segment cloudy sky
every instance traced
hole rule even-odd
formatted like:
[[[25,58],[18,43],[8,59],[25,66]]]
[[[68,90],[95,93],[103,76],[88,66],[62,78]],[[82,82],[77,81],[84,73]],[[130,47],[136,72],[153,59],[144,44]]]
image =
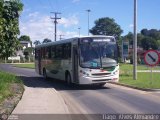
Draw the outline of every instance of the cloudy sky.
[[[24,5],[24,9],[21,15],[20,20],[20,27],[21,35],[29,35],[32,41],[38,40],[43,41],[43,39],[48,38],[52,40],[54,40],[54,24],[53,19],[50,18],[55,16],[50,12],[58,12],[62,13],[57,16],[62,18],[58,20],[57,31],[57,39],[59,39],[60,34],[64,38],[66,38],[78,36],[80,29],[80,34],[83,35],[87,35],[88,33],[87,28],[88,30],[88,14],[86,10],[89,9],[92,11],[89,13],[90,19],[90,27],[91,29],[94,25],[94,21],[102,17],[107,17],[114,18],[116,23],[120,25],[123,30],[123,35],[127,34],[129,31],[133,32],[133,1],[135,0],[21,0]],[[160,29],[160,19],[159,10],[160,0],[138,0],[138,33],[141,29],[145,28],[150,29],[154,28],[155,29]]]

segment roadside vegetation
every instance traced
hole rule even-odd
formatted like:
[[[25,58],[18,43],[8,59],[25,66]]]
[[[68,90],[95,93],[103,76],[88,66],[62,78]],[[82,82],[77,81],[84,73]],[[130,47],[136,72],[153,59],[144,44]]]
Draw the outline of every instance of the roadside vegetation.
[[[35,64],[33,63],[25,63],[27,64],[24,63],[22,64],[13,64],[14,67],[25,68],[35,69]]]
[[[146,88],[144,89],[148,88],[155,89],[160,89],[160,73],[155,73],[154,71],[151,75],[151,72],[138,72],[137,76],[137,80],[133,80],[133,75],[132,68],[133,70],[133,65],[129,64],[120,64],[120,83],[126,84],[132,86],[142,88]],[[141,66],[143,65],[139,66],[136,68],[139,70],[149,70],[152,68],[145,66]],[[154,70],[160,70],[160,67],[156,67],[154,68],[152,69]]]
[[[15,95],[16,93],[21,91],[22,93],[23,89],[23,84],[21,80],[14,75],[12,74],[0,71],[0,77],[1,75],[0,80],[0,104],[6,99]]]
[[[12,111],[13,111],[16,105],[17,105],[23,94],[24,89],[23,82],[20,80],[21,79],[12,74],[0,71],[0,114],[3,114],[10,115]]]

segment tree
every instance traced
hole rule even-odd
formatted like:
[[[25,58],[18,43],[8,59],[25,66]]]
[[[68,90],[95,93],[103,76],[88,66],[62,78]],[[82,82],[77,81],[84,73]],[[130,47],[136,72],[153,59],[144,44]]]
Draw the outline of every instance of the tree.
[[[23,36],[20,36],[19,41],[26,41],[30,42],[31,48],[32,46],[32,42],[29,36],[25,35],[21,35]]]
[[[19,22],[20,10],[21,12],[23,8],[23,4],[19,1],[21,0],[11,0],[7,1],[1,0],[0,5],[0,17],[1,15],[0,24],[0,36],[1,40],[0,45],[0,57],[5,58],[7,58],[14,53],[17,48],[19,42],[18,41],[18,37],[17,37],[20,32],[19,31]]]
[[[158,42],[154,39],[151,37],[147,37],[147,36],[143,38],[141,42],[141,44],[144,50],[154,49],[154,50],[158,49],[159,45],[158,47]]]
[[[35,46],[40,44],[42,43],[38,40],[35,40],[33,44],[35,44]]]
[[[106,17],[105,18],[101,18],[95,21],[95,25],[91,30],[90,28],[90,33],[92,33],[94,35],[109,35],[113,36],[112,35],[118,38],[119,38],[123,31],[117,23],[114,22],[116,21],[112,18]]]
[[[122,38],[122,39],[130,42],[128,43],[131,45],[133,45],[133,34],[134,33],[130,32]]]
[[[149,29],[151,30],[146,29],[142,29],[141,31],[141,35],[142,34],[145,36],[151,37],[155,39],[155,40],[159,40],[160,38],[160,30],[154,29]]]
[[[26,35],[22,35],[21,37],[20,35],[19,41],[29,41],[30,42],[31,41],[30,37]]]
[[[52,42],[50,39],[46,38],[45,38],[42,43],[45,43]]]
[[[137,36],[137,45],[141,47],[142,45],[141,46],[142,41],[141,43],[142,40],[145,36],[140,33],[138,33]]]
[[[159,52],[160,50],[160,40],[157,40],[158,48]]]
[[[145,36],[148,36],[148,30],[146,28],[141,30],[141,34]]]
[[[151,30],[146,29],[142,29],[141,32],[141,34],[145,37],[143,38],[142,38],[141,42],[141,46],[146,50],[150,49],[150,48],[154,49],[158,49],[158,48],[160,44],[159,45],[160,35],[160,30],[154,29],[149,29]]]
[[[29,47],[25,49],[24,52],[25,58],[29,60],[30,63],[30,59],[33,53],[34,49],[33,47]]]

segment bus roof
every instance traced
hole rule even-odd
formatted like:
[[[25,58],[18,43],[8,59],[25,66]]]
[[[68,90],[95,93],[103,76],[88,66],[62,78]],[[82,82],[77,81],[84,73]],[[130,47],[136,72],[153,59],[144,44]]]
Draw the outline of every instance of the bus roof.
[[[96,35],[92,36],[83,36],[70,38],[57,41],[45,43],[46,44],[42,44],[35,46],[35,48],[39,48],[47,46],[50,46],[58,44],[67,43],[71,42],[76,39],[87,38],[102,38],[100,37],[109,38],[114,38],[114,36],[109,36],[99,35]]]

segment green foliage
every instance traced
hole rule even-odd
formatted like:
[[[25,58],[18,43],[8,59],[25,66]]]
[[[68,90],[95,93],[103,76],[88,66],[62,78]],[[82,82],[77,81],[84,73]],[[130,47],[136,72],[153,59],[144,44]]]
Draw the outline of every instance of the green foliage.
[[[14,53],[14,52],[17,48],[19,42],[18,41],[17,35],[19,34],[19,21],[20,11],[22,11],[23,5],[20,1],[21,0],[11,0],[7,1],[1,0],[0,3],[0,40],[1,38],[0,45],[0,57],[3,58],[7,58]]]
[[[155,40],[159,40],[160,38],[160,30],[153,29],[149,30],[145,29],[142,29],[141,32],[142,35],[154,38]]]
[[[143,48],[143,49],[147,50],[151,48],[152,49],[158,49],[158,48],[160,44],[159,39],[160,41],[160,30],[152,29],[150,30],[146,29],[142,29],[141,32],[142,35],[146,37],[143,37],[141,41],[141,45]]]
[[[34,48],[33,47],[29,47],[25,49],[24,52],[28,52],[30,54],[33,52]]]
[[[157,48],[158,50],[158,44],[156,40],[154,38],[150,37],[144,37],[141,42],[143,49],[147,50],[152,49],[156,50]]]
[[[30,58],[33,57],[32,54],[34,52],[34,48],[33,47],[29,47],[25,49],[24,52],[24,54],[27,61],[28,59],[30,63]]]
[[[22,84],[22,81],[18,79],[15,75],[0,71],[0,77],[1,75],[0,79],[1,83],[0,81],[0,103],[6,98],[13,95],[11,88],[10,89],[11,84],[18,83],[18,84]]]
[[[153,29],[149,30],[145,29],[142,29],[140,34],[139,32],[137,35],[137,42],[138,46],[142,47],[144,50],[147,50],[151,48],[152,49],[156,49],[154,50],[158,49],[159,45],[160,47],[160,40],[159,42],[160,38],[160,30]],[[129,33],[121,38],[124,40],[128,40],[131,46],[132,44],[133,46],[133,33],[129,32]]]
[[[30,42],[31,41],[30,37],[26,35],[22,35],[21,37],[20,35],[19,41],[29,41]]]
[[[45,43],[52,42],[50,39],[46,38],[45,38],[42,43]]]
[[[90,30],[90,34],[91,33],[94,35],[109,35],[113,36],[112,35],[117,37],[118,38],[119,38],[123,31],[117,23],[114,22],[116,21],[112,18],[106,17],[105,18],[101,18],[95,21],[95,26]]]
[[[38,40],[35,40],[33,44],[38,45],[42,43]]]
[[[32,46],[32,42],[29,36],[25,35],[23,35],[19,37],[19,41],[26,41],[30,42],[31,47]]]

